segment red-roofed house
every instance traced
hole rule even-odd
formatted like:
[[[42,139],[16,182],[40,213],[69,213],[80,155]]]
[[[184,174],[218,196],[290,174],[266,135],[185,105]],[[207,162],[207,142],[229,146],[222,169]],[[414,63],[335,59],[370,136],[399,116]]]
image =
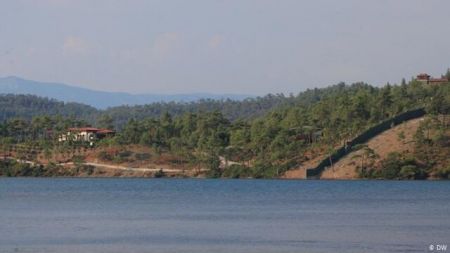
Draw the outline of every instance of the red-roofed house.
[[[430,78],[428,83],[431,84],[440,84],[445,83],[449,81],[447,78]]]
[[[440,78],[433,78],[429,75],[425,73],[420,73],[422,74],[417,75],[416,80],[421,82],[425,84],[440,84],[449,82],[449,80],[448,79],[444,77]]]
[[[425,73],[420,73],[422,74],[417,75],[416,80],[419,81],[426,83],[428,83],[429,80],[431,76]]]

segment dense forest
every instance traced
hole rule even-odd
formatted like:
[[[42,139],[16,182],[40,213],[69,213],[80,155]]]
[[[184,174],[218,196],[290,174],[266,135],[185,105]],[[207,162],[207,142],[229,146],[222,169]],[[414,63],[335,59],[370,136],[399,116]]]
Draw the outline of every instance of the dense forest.
[[[20,118],[26,120],[31,120],[34,116],[46,115],[70,117],[93,121],[98,113],[97,109],[87,105],[76,103],[66,103],[54,100],[54,99],[43,98],[31,95],[0,94],[0,122],[15,118]]]
[[[269,112],[276,108],[296,106],[307,106],[315,103],[332,94],[338,93],[345,86],[344,82],[336,85],[320,89],[309,89],[296,95],[270,94],[262,97],[248,98],[241,101],[229,100],[220,100],[204,99],[194,102],[185,103],[183,102],[161,102],[145,105],[127,106],[127,105],[109,108],[105,110],[99,110],[93,107],[87,105],[76,103],[66,103],[51,99],[39,97],[32,95],[22,95],[0,94],[0,122],[15,118],[30,120],[35,116],[48,115],[56,116],[54,115],[83,120],[92,125],[99,125],[99,118],[111,118],[113,126],[119,130],[131,119],[139,120],[145,118],[158,118],[167,113],[174,117],[181,116],[186,113],[196,113],[219,112],[226,118],[231,121],[242,120],[251,120],[265,115]],[[362,82],[354,85],[365,85]]]
[[[19,95],[5,94],[0,96],[0,121],[3,121],[14,118],[20,118],[30,120],[35,116],[44,115],[57,115],[85,120],[92,125],[98,125],[98,118],[103,116],[111,118],[116,129],[121,129],[130,119],[157,118],[166,113],[176,117],[188,112],[193,113],[220,111],[228,120],[249,119],[261,116],[272,109],[280,106],[293,104],[295,99],[293,96],[287,97],[281,94],[274,95],[270,94],[263,97],[252,98],[248,98],[242,101],[229,100],[221,100],[203,99],[196,102],[160,102],[144,105],[127,106],[127,105],[109,108],[105,110],[99,110],[93,107],[87,105],[76,103],[66,103],[47,98],[43,98],[32,95]]]
[[[223,101],[205,100],[194,103],[159,103],[143,106],[123,106],[100,111],[88,106],[77,104],[66,104],[51,100],[30,96],[18,96],[6,95],[0,97],[2,108],[0,113],[3,121],[0,125],[0,144],[5,153],[13,144],[25,144],[47,153],[56,150],[76,148],[76,143],[57,143],[57,136],[69,127],[93,124],[100,127],[115,128],[120,131],[113,137],[98,142],[98,147],[124,147],[132,145],[146,146],[158,154],[170,153],[177,157],[178,162],[193,166],[201,166],[208,169],[210,177],[240,177],[271,178],[280,176],[286,171],[319,156],[325,157],[338,146],[370,127],[405,111],[424,107],[434,120],[432,124],[422,127],[420,131],[440,132],[440,136],[433,139],[418,132],[418,150],[428,150],[424,145],[430,145],[438,149],[448,149],[449,142],[447,117],[450,112],[450,84],[428,85],[414,80],[407,83],[403,80],[401,84],[376,87],[363,83],[357,83],[349,85],[342,83],[325,88],[308,90],[295,96],[273,95],[241,101]],[[432,174],[441,177],[448,177],[450,172],[450,161],[446,158],[431,162],[419,155],[416,161],[400,164],[405,160],[398,157],[392,157],[399,165],[397,173],[387,178],[401,177],[399,171],[403,165],[413,165],[421,168],[415,172],[425,178]],[[367,169],[362,177],[388,177],[380,172]],[[104,155],[103,159],[113,159]],[[224,159],[226,166],[222,166]]]

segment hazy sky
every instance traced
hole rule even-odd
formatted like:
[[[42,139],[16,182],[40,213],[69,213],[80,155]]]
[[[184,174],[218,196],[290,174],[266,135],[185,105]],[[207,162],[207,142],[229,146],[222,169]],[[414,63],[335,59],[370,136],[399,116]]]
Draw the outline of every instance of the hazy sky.
[[[378,0],[367,1],[355,0],[304,1],[296,0],[207,0],[203,1],[187,0],[0,0],[0,76],[14,75],[34,80],[60,82],[109,91],[125,91],[133,93],[175,93],[198,92],[260,94],[271,92],[297,92],[312,87],[321,87],[343,81],[347,82],[364,81],[377,85],[389,82],[398,82],[403,77],[409,78],[419,72],[428,72],[434,75],[442,74],[450,65],[450,0],[392,0],[388,1]]]

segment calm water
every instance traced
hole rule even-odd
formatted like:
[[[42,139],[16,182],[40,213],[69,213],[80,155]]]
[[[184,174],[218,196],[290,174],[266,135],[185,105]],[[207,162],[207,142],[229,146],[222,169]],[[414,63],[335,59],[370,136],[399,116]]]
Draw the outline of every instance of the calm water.
[[[427,252],[430,244],[450,244],[450,182],[349,181],[212,180],[116,179],[7,179],[0,179],[0,252],[95,252],[139,253],[144,252],[256,252],[260,253],[305,252]]]

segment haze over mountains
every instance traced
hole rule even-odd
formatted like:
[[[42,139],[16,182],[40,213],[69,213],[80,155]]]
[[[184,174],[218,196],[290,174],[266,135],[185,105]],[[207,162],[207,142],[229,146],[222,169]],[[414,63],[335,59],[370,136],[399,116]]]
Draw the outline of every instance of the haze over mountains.
[[[56,99],[65,102],[76,102],[90,105],[99,109],[123,105],[141,105],[156,102],[190,102],[197,101],[201,99],[215,99],[219,100],[223,99],[242,100],[252,96],[241,94],[222,94],[200,93],[174,94],[133,94],[122,92],[110,92],[93,90],[59,83],[41,82],[28,80],[13,76],[0,78],[0,94],[27,94]]]

